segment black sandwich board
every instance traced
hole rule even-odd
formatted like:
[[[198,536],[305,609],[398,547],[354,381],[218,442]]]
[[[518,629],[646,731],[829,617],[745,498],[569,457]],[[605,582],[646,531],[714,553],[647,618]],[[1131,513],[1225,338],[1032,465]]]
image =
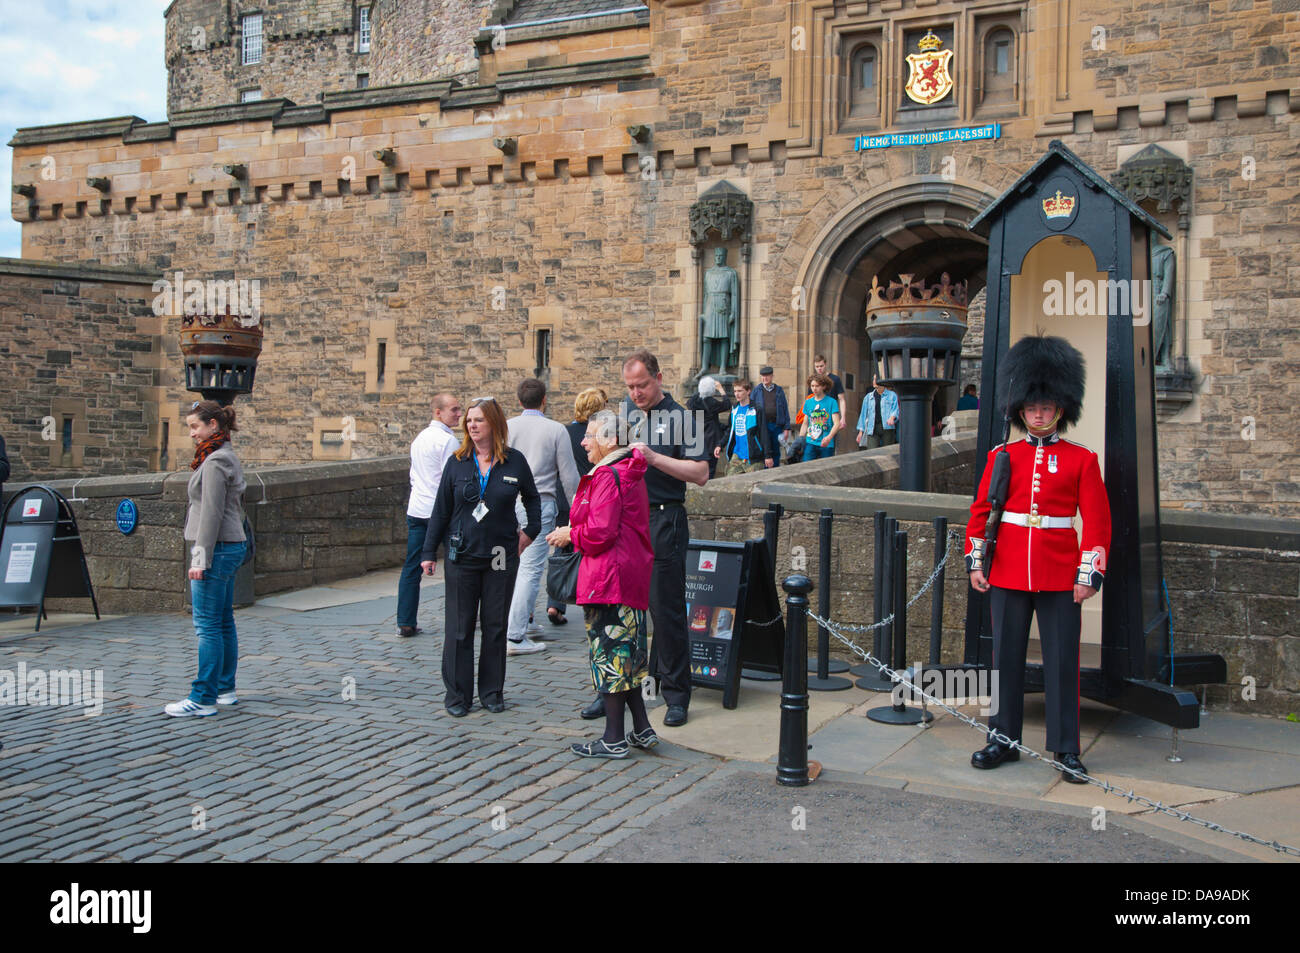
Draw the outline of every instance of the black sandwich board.
[[[785,622],[776,588],[768,546],[763,539],[734,542],[690,539],[686,569],[686,600],[691,685],[722,689],[724,709],[737,708],[741,667],[782,674],[784,658]]]
[[[17,491],[6,505],[0,527],[0,607],[37,607],[36,631],[40,626],[46,598],[91,598],[97,620],[99,614],[75,517],[68,501],[57,491],[45,485],[31,485]]]

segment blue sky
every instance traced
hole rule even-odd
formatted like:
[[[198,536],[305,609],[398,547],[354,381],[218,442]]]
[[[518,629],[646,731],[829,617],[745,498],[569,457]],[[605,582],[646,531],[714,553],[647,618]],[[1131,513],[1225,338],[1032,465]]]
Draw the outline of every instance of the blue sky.
[[[21,256],[21,227],[8,212],[12,172],[12,149],[6,147],[16,128],[133,115],[155,122],[166,118],[166,83],[163,12],[171,0],[97,0],[0,0],[0,22],[6,26],[0,34],[0,136],[6,145],[0,168],[0,182],[6,211],[0,219],[0,256]]]

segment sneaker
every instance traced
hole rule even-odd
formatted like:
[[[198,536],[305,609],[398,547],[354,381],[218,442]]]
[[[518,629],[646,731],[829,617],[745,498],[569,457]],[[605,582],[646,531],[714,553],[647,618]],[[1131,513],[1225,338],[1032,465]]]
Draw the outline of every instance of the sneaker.
[[[652,727],[648,727],[643,732],[639,733],[635,731],[629,732],[626,737],[627,743],[633,747],[647,750],[654,747],[658,743],[659,739]]]
[[[166,705],[164,710],[167,715],[175,717],[188,716],[209,716],[217,714],[217,707],[213,705],[201,705],[187,698],[180,701]]]
[[[525,637],[517,641],[511,640],[507,640],[507,655],[511,656],[518,655],[525,655],[540,652],[545,650],[546,646],[532,641],[529,638]]]
[[[541,625],[530,621],[525,629],[525,637],[543,633],[546,631]]]
[[[581,757],[598,758],[623,759],[629,757],[629,749],[627,740],[618,742],[608,743],[601,738],[587,743],[576,743],[571,746],[571,751]]]
[[[216,704],[220,706],[233,705],[238,704],[238,699],[236,693],[233,691],[219,694],[216,699]]]

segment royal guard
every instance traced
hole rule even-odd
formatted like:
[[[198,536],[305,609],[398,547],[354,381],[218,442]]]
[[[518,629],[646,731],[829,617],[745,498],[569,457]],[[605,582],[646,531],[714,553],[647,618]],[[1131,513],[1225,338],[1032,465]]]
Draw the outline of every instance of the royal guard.
[[[998,707],[990,727],[1016,742],[1021,742],[1025,664],[1031,618],[1036,612],[1043,656],[1047,746],[1064,767],[1082,773],[1079,734],[1079,676],[1081,604],[1096,594],[1102,583],[1111,532],[1109,504],[1096,453],[1060,435],[1080,418],[1086,373],[1081,353],[1062,338],[1035,335],[1021,339],[1009,351],[1000,369],[999,392],[1006,395],[1006,417],[1027,435],[990,451],[968,525],[965,557],[972,588],[990,594],[993,640],[993,667],[997,672]],[[972,755],[972,766],[987,770],[1020,758],[1017,749],[996,742],[991,733],[987,746]],[[1080,777],[1063,772],[1066,782],[1087,783]],[[1076,512],[1082,520],[1082,540],[1075,531]]]

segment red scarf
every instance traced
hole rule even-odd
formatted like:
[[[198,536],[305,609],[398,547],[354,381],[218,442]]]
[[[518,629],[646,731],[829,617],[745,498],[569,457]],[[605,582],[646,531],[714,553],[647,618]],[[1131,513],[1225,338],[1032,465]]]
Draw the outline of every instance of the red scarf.
[[[209,455],[219,449],[222,445],[230,440],[230,433],[220,428],[216,433],[200,442],[197,446],[195,456],[190,465],[191,470],[197,470]]]

